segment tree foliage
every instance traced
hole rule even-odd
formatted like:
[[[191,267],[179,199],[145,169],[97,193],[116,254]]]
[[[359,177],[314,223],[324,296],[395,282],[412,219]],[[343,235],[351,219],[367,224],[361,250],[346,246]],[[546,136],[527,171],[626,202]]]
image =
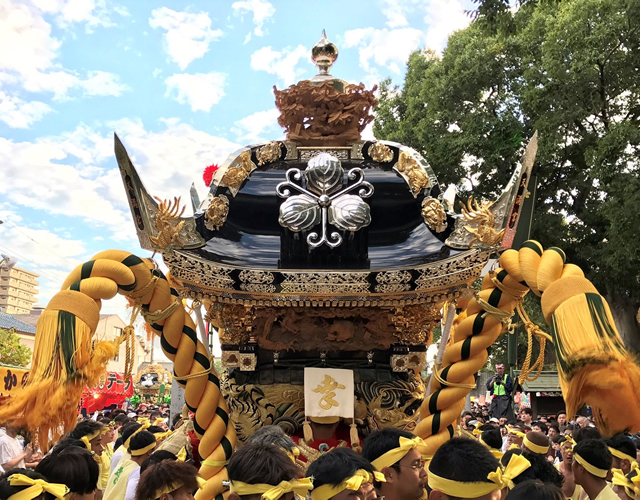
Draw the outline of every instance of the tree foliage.
[[[383,82],[374,130],[377,137],[402,142],[420,151],[432,165],[442,184],[457,184],[462,199],[470,195],[494,199],[507,180],[531,135],[538,129],[540,138],[535,170],[538,180],[532,235],[546,247],[559,246],[565,250],[569,261],[578,264],[610,302],[620,330],[627,343],[640,340],[640,332],[634,317],[640,301],[640,230],[636,217],[640,203],[640,0],[525,1],[516,12],[499,7],[499,15],[510,29],[498,29],[484,12],[466,29],[452,35],[441,58],[422,50],[410,56],[403,88],[394,87],[389,80]]]
[[[20,337],[16,334],[14,330],[8,330],[0,328],[0,363],[20,367],[24,367],[28,365],[31,359],[32,351],[29,347],[20,344]]]

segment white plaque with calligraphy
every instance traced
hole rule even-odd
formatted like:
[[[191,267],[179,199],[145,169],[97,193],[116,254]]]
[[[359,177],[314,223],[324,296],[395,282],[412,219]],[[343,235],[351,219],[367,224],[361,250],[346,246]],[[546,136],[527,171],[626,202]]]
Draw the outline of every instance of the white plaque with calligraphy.
[[[309,417],[327,417],[331,416],[352,419],[354,415],[354,378],[352,370],[320,368],[305,368],[304,373],[305,415]]]

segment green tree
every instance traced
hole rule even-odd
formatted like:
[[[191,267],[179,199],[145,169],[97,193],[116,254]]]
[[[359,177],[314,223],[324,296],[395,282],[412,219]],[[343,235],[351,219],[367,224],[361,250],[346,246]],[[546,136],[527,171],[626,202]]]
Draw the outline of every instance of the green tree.
[[[28,365],[31,359],[32,351],[29,347],[20,344],[20,337],[16,334],[14,330],[8,330],[0,328],[0,363],[19,367],[23,367]]]
[[[379,138],[402,142],[420,151],[429,161],[443,184],[457,183],[462,200],[469,196],[494,198],[506,182],[528,139],[536,129],[541,134],[535,170],[539,180],[532,233],[545,247],[560,246],[566,251],[569,261],[579,265],[607,299],[626,344],[640,349],[640,330],[635,317],[640,301],[640,241],[636,217],[640,204],[640,0],[567,0],[524,3],[517,11],[498,9],[500,18],[510,29],[499,29],[482,14],[468,28],[452,35],[441,59],[422,51],[411,55],[403,88],[393,87],[388,80],[383,82],[374,131]]]

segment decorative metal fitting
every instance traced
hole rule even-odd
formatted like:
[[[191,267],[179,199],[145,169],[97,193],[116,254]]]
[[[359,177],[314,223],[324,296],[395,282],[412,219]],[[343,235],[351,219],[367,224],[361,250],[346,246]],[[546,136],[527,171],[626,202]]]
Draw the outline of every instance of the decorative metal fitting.
[[[278,364],[279,361],[280,351],[274,351],[273,354],[273,362],[274,364]]]
[[[352,184],[344,186],[344,171],[339,160],[335,157],[326,153],[322,153],[310,159],[304,173],[305,187],[302,182],[303,173],[297,168],[288,169],[285,175],[286,181],[277,185],[276,192],[279,197],[288,199],[280,206],[279,224],[295,232],[309,230],[321,222],[321,236],[316,232],[308,233],[307,242],[311,248],[317,248],[324,244],[332,248],[338,247],[344,239],[338,232],[328,233],[327,225],[329,224],[340,230],[357,231],[371,223],[370,206],[362,200],[371,196],[374,191],[373,186],[364,180],[364,174],[361,168],[352,168],[347,175],[348,181],[356,181]],[[346,194],[358,188],[358,195]],[[291,196],[291,189],[298,191],[299,195]]]
[[[369,351],[367,354],[367,359],[369,364],[373,364],[374,352],[375,351]]]

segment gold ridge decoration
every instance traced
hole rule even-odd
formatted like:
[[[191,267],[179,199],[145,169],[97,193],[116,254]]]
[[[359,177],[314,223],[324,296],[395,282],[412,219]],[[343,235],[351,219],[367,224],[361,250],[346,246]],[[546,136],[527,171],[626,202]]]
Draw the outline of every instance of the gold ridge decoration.
[[[256,270],[244,270],[240,272],[239,276],[241,283],[240,288],[245,291],[259,293],[274,293],[276,289],[275,285],[272,284],[275,279],[273,273]]]
[[[282,293],[368,293],[369,285],[367,278],[368,273],[282,273],[284,277],[282,288]]]
[[[421,213],[425,222],[429,228],[438,233],[443,231],[448,227],[446,213],[442,204],[440,201],[432,197],[427,197],[423,200]]]
[[[238,156],[230,167],[226,171],[223,175],[219,185],[222,187],[227,187],[235,198],[243,183],[257,167],[251,160],[251,154],[249,151],[245,151]]]
[[[381,163],[387,163],[393,160],[393,153],[391,149],[386,145],[380,142],[375,142],[369,146],[368,151],[369,156],[375,161]]]
[[[281,146],[279,142],[275,141],[271,141],[259,149],[256,154],[256,157],[258,161],[258,166],[277,161],[281,156]]]
[[[204,214],[205,222],[205,227],[211,231],[220,229],[220,228],[225,222],[227,218],[229,210],[229,200],[226,196],[222,194],[212,198]]]
[[[387,271],[378,273],[376,277],[376,281],[378,284],[375,289],[377,293],[393,293],[402,292],[410,289],[411,274],[407,271]]]
[[[470,246],[479,245],[483,245],[491,247],[497,245],[501,240],[504,234],[504,229],[498,232],[495,227],[495,217],[490,209],[492,204],[488,202],[479,203],[470,197],[466,206],[461,202],[462,212],[465,220],[474,224],[465,226],[465,230],[474,235],[474,238],[470,241]]]
[[[186,206],[180,210],[180,197],[174,198],[173,202],[154,197],[159,202],[158,211],[154,219],[154,223],[158,233],[155,237],[150,235],[150,240],[160,251],[166,251],[176,246],[183,248],[184,244],[180,237],[180,232],[183,228],[185,221],[178,221],[184,213]]]
[[[398,161],[393,168],[406,180],[414,197],[415,197],[424,189],[429,188],[430,184],[428,175],[412,156],[407,151],[402,151],[399,156]]]
[[[438,325],[441,319],[441,312],[437,306],[429,307],[425,305],[412,305],[399,308],[394,308],[390,314],[390,318],[396,329],[396,335],[401,343],[412,345],[424,345],[430,343],[433,329]]]

